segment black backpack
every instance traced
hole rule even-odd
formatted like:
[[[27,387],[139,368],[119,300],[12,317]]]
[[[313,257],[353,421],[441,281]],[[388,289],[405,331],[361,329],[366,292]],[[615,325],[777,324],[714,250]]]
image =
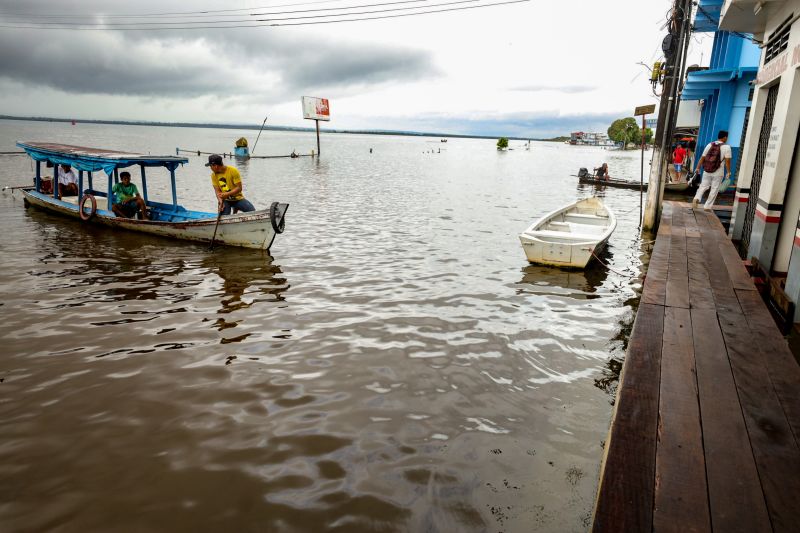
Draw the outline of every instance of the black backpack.
[[[721,143],[713,142],[704,158],[703,167],[704,171],[713,173],[721,166]]]

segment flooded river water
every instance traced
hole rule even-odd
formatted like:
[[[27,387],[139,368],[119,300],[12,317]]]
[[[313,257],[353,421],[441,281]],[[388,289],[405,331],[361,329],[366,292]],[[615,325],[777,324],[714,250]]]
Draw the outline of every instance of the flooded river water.
[[[218,248],[102,229],[23,207],[21,194],[0,194],[0,340],[0,528],[4,531],[505,531],[585,531],[589,524],[617,377],[640,288],[644,245],[638,231],[639,191],[583,188],[571,174],[607,160],[613,176],[639,180],[639,155],[548,143],[511,141],[512,152],[498,153],[492,140],[322,134],[322,158],[252,160],[239,164],[247,198],[262,209],[274,200],[290,203],[284,234],[278,236],[269,255],[254,251]],[[613,272],[595,262],[584,272],[528,266],[517,236],[533,220],[560,205],[596,193],[620,218],[603,258]],[[0,151],[14,151],[16,141],[50,141],[156,154],[175,154],[175,147],[230,152],[239,135],[255,141],[256,131],[0,121]],[[204,157],[190,156],[190,164],[178,170],[178,199],[187,207],[212,211],[214,201]],[[312,133],[265,132],[254,155],[308,153],[317,144]],[[29,183],[33,168],[28,157],[4,156],[0,186]],[[168,199],[168,181],[155,175],[147,180],[152,197]]]

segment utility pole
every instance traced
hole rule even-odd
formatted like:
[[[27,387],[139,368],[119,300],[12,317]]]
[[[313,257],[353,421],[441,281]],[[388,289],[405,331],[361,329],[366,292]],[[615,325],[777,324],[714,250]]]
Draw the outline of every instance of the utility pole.
[[[665,56],[665,76],[663,84],[649,177],[647,197],[642,228],[647,231],[656,231],[660,218],[667,165],[669,161],[671,142],[675,124],[683,75],[685,70],[686,53],[691,31],[691,16],[692,0],[675,0],[672,17],[668,27],[669,32],[662,42],[662,46]]]

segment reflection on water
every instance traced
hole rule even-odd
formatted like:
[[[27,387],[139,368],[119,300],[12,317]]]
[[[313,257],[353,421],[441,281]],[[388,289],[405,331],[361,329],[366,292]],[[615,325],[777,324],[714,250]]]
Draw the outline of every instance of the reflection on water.
[[[252,160],[240,164],[248,198],[259,206],[278,198],[292,204],[292,214],[270,253],[205,246],[101,228],[23,208],[18,196],[0,195],[0,262],[0,333],[4,346],[0,369],[0,522],[6,531],[104,531],[120,528],[145,531],[585,531],[588,527],[611,404],[639,290],[644,252],[637,228],[638,192],[621,190],[598,191],[620,221],[604,253],[583,272],[528,265],[516,235],[536,218],[595,191],[575,187],[574,168],[606,156],[595,149],[544,143],[498,155],[492,141],[456,139],[433,158],[424,139],[330,134],[323,158]],[[175,146],[229,146],[245,132],[80,125],[80,133],[68,125],[20,123],[0,131],[0,144],[11,151],[18,136],[154,153],[171,153]],[[178,191],[187,208],[207,209],[214,201],[203,156],[190,156],[190,164],[178,172]],[[314,134],[262,133],[266,153],[305,152],[315,145]],[[22,158],[9,160],[0,185],[19,183],[32,169]],[[638,172],[638,158],[622,154],[612,164],[619,174]],[[165,184],[154,178],[152,195],[170,195]]]
[[[600,288],[607,277],[608,270],[595,262],[591,262],[585,270],[563,269],[530,264],[523,269],[523,277],[520,283],[530,285],[534,287],[520,287],[517,291],[532,294],[548,294],[568,296],[577,299],[590,299],[603,297],[595,292]]]

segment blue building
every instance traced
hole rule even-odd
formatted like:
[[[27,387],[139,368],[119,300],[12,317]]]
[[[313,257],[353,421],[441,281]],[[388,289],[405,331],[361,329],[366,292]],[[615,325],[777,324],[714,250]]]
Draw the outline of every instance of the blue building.
[[[700,0],[694,24],[694,32],[714,32],[714,39],[709,68],[689,73],[681,95],[681,100],[703,100],[703,105],[697,143],[698,157],[707,144],[716,139],[719,130],[729,131],[728,143],[732,150],[732,174],[738,177],[740,149],[743,145],[753,94],[751,82],[755,79],[759,67],[761,52],[758,46],[745,37],[718,29],[723,0]]]

